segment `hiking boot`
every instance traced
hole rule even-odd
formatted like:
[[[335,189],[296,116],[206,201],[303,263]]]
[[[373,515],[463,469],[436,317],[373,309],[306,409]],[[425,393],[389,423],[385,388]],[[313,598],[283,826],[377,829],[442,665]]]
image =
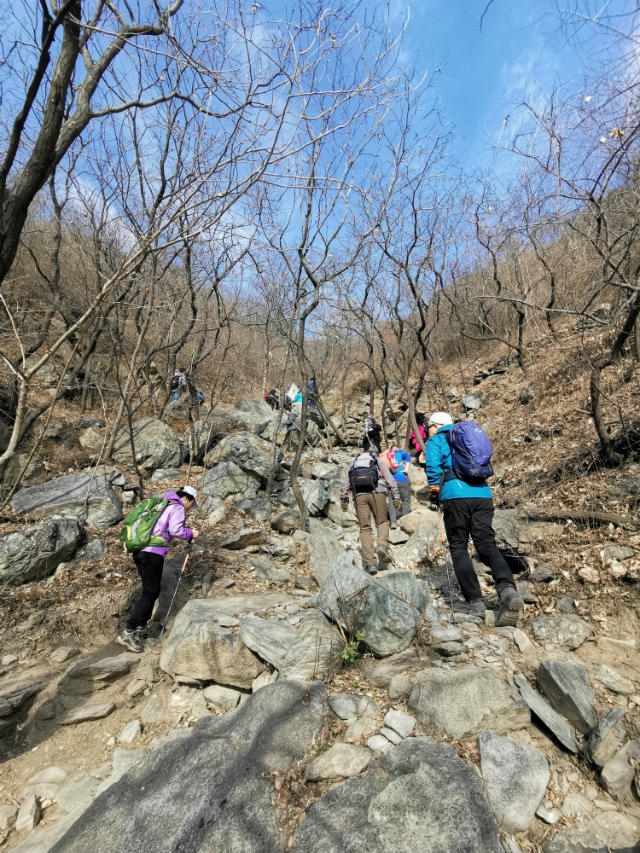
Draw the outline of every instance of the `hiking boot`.
[[[136,633],[141,640],[150,639],[155,639],[159,638],[162,630],[162,625],[159,621],[152,620],[142,627],[137,629]]]
[[[136,653],[143,653],[143,645],[137,631],[133,632],[128,632],[125,630],[116,638],[115,642]]]
[[[474,618],[478,618],[484,621],[486,607],[484,600],[481,598],[469,602],[465,601],[454,602],[453,607],[454,612],[462,614]]]
[[[376,554],[381,563],[388,564],[392,562],[392,557],[390,553],[386,547],[382,545],[378,545],[376,549]]]
[[[367,574],[372,575],[376,574],[378,572],[378,568],[377,565],[366,565],[364,569]]]
[[[509,586],[500,592],[500,605],[496,614],[495,623],[496,627],[512,626],[515,627],[521,618],[524,607],[524,603],[522,598],[516,588]]]

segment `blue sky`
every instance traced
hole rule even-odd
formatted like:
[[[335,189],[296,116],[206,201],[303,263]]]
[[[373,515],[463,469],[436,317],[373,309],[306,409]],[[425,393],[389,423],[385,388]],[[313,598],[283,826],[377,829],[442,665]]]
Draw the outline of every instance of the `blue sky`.
[[[523,111],[517,109],[524,98],[538,100],[558,87],[572,93],[581,91],[585,77],[595,66],[600,33],[593,27],[584,27],[575,39],[569,39],[561,26],[558,9],[577,8],[579,12],[592,15],[605,9],[608,14],[626,5],[625,0],[565,0],[494,0],[488,5],[489,0],[420,0],[412,4],[404,0],[390,0],[390,15],[396,23],[410,13],[402,59],[417,70],[430,72],[436,69],[435,88],[446,116],[459,131],[454,153],[471,169],[484,170],[493,167],[503,173],[504,166],[492,152],[494,142],[508,144],[516,131]]]

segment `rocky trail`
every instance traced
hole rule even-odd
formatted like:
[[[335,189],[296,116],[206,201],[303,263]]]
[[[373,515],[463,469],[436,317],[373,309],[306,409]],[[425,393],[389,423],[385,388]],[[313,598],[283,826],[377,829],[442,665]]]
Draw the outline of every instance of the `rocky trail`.
[[[22,585],[1,587],[0,722],[3,769],[0,787],[0,851],[146,850],[221,851],[504,851],[635,850],[640,839],[640,714],[639,609],[636,584],[640,537],[620,525],[605,522],[595,529],[567,519],[538,520],[521,507],[496,510],[495,529],[527,605],[519,627],[494,627],[492,578],[484,565],[475,563],[489,608],[482,623],[451,611],[450,598],[459,596],[454,579],[447,578],[436,514],[421,503],[425,476],[415,465],[410,470],[415,509],[391,533],[393,564],[372,577],[363,572],[355,516],[339,510],[338,487],[349,453],[310,448],[303,457],[302,488],[311,517],[306,531],[300,531],[286,478],[288,459],[280,454],[276,508],[261,495],[269,467],[271,415],[260,402],[242,401],[225,420],[235,431],[202,446],[191,471],[206,499],[204,532],[181,582],[164,636],[148,639],[142,655],[126,653],[112,641],[132,593],[133,572],[117,547],[117,517],[136,492],[118,468],[99,469],[26,487],[14,497],[14,512],[27,516],[32,528],[0,531],[0,573],[22,572]],[[181,445],[162,426],[141,424],[149,473],[162,489],[181,477]],[[166,564],[155,627],[164,621],[186,553],[177,547]],[[610,581],[595,584],[588,558],[596,548]],[[69,511],[79,500],[87,503],[83,524]],[[158,467],[169,456],[176,470]],[[166,446],[153,458],[161,433]]]

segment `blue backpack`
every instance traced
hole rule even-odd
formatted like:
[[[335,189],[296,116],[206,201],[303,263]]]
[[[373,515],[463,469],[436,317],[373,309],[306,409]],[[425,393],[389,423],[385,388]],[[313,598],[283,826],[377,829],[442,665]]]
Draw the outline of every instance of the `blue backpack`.
[[[471,421],[461,421],[453,426],[451,430],[446,431],[445,435],[451,451],[452,467],[455,478],[460,479],[472,485],[479,485],[487,478],[495,474],[490,462],[493,452],[491,442],[485,431],[477,424]]]

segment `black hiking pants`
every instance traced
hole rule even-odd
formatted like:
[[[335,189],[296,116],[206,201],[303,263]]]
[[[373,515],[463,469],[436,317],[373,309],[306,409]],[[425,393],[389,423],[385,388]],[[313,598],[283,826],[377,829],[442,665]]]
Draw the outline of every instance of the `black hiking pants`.
[[[126,630],[134,630],[145,625],[151,617],[154,605],[160,593],[164,559],[161,555],[145,551],[141,551],[133,554],[133,559],[142,583],[142,589],[140,595],[127,619]]]
[[[456,498],[442,502],[442,510],[454,571],[466,601],[474,601],[482,598],[482,591],[468,551],[469,535],[482,561],[489,566],[499,595],[507,585],[515,587],[512,574],[503,556],[497,547],[492,523],[493,519],[493,502],[491,498]]]

